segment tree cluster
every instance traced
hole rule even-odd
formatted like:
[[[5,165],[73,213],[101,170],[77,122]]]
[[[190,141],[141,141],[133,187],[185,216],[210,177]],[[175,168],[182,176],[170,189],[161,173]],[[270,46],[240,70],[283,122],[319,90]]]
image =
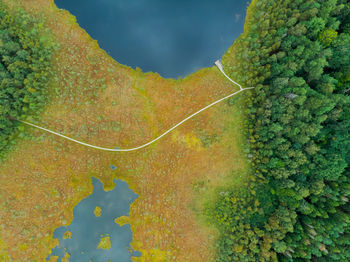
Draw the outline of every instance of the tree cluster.
[[[239,37],[223,59],[226,71],[234,78],[248,86],[256,87],[247,100],[247,136],[249,140],[251,163],[251,178],[247,187],[238,191],[233,189],[226,195],[220,195],[213,213],[222,235],[218,243],[218,261],[350,261],[350,206],[349,202],[350,186],[350,33],[350,3],[346,0],[256,0],[249,7],[244,34]]]
[[[29,114],[38,113],[46,101],[46,93],[50,72],[50,66],[52,53],[54,49],[54,45],[50,42],[48,38],[43,37],[42,30],[42,24],[38,23],[30,16],[22,10],[18,10],[14,13],[10,12],[4,4],[0,3],[0,154],[4,156],[4,153],[15,140],[14,139],[18,134],[18,124],[12,119],[25,119]]]

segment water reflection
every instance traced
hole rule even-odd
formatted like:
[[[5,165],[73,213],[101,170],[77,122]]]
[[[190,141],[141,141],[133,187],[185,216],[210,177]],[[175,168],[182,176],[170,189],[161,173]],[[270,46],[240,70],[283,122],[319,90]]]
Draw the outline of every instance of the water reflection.
[[[119,62],[134,67],[138,66],[144,70],[156,72],[165,77],[182,77],[194,72],[203,67],[211,66],[232,44],[235,39],[242,33],[247,4],[248,0],[133,0],[55,0],[58,7],[67,9],[76,16],[79,23],[94,39],[98,40],[100,46]]]

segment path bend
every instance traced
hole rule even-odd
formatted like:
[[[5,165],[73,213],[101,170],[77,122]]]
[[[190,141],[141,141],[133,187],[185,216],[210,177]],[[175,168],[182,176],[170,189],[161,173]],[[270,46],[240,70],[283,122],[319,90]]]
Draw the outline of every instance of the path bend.
[[[125,152],[138,150],[143,148],[155,142],[172,131],[173,130],[188,120],[192,118],[201,112],[211,107],[220,102],[236,95],[239,93],[249,89],[253,89],[255,87],[242,88],[242,86],[237,83],[227,76],[224,71],[221,63],[219,60],[214,63],[224,75],[227,78],[233,83],[238,86],[239,86],[240,90],[233,93],[212,103],[192,114],[180,122],[175,125],[159,136],[147,143],[137,147],[125,149],[115,148],[106,148],[93,145],[68,137],[64,135],[45,128],[39,126],[26,121],[20,120],[16,120],[22,123],[36,128],[50,133],[55,135],[66,139],[79,144],[92,148],[105,151],[118,152]]]

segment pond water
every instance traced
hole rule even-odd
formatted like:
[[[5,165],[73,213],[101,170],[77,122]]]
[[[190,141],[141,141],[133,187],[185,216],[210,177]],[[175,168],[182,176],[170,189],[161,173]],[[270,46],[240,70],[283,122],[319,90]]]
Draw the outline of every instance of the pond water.
[[[73,210],[74,218],[71,225],[57,228],[54,233],[54,237],[59,239],[59,246],[53,249],[51,254],[47,259],[53,256],[59,256],[58,262],[64,257],[66,252],[70,254],[70,261],[84,261],[105,262],[109,261],[127,262],[131,261],[131,256],[140,256],[138,251],[129,252],[128,246],[132,240],[132,232],[129,224],[121,226],[115,223],[115,219],[122,216],[128,216],[130,211],[130,204],[137,198],[137,194],[133,193],[126,182],[119,180],[113,180],[116,185],[114,189],[110,191],[104,191],[102,184],[98,179],[93,178],[93,194],[81,201]],[[103,250],[103,243],[108,245]],[[107,241],[100,243],[103,239]]]
[[[161,76],[174,78],[183,77],[204,67],[212,66],[232,44],[235,39],[243,32],[243,27],[246,10],[249,1],[245,0],[121,0],[54,0],[57,6],[68,10],[77,17],[78,22],[94,39],[98,40],[100,46],[118,62],[133,67],[139,67],[144,71],[158,72]]]

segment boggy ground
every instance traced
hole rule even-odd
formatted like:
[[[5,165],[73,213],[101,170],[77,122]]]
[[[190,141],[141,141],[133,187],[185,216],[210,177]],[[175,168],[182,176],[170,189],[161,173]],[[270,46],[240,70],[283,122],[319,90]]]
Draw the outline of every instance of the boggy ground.
[[[215,255],[214,242],[218,233],[205,219],[203,205],[213,203],[216,191],[225,186],[234,184],[239,185],[245,178],[247,165],[242,149],[244,141],[242,133],[243,123],[241,109],[244,93],[233,98],[233,105],[223,102],[197,116],[151,146],[134,152],[114,153],[91,149],[29,127],[24,130],[33,138],[22,138],[0,168],[0,190],[1,204],[0,209],[0,257],[5,261],[44,261],[58,241],[52,238],[55,228],[68,224],[73,219],[73,207],[92,192],[91,176],[99,178],[107,189],[111,189],[113,178],[126,180],[139,197],[132,205],[129,221],[133,232],[132,248],[142,251],[142,257],[133,259],[137,261],[211,261]],[[37,124],[86,142],[99,146],[128,148],[144,144],[200,108],[238,89],[214,67],[204,69],[183,79],[165,79],[154,73],[144,73],[119,64],[108,56],[86,32],[78,26],[74,18],[67,12],[56,8],[52,0],[5,0],[10,7],[22,6],[33,15],[44,21],[44,26],[49,28],[61,47],[54,59],[54,81],[48,84],[51,91],[50,102]],[[114,171],[109,168],[110,163],[118,167]]]

